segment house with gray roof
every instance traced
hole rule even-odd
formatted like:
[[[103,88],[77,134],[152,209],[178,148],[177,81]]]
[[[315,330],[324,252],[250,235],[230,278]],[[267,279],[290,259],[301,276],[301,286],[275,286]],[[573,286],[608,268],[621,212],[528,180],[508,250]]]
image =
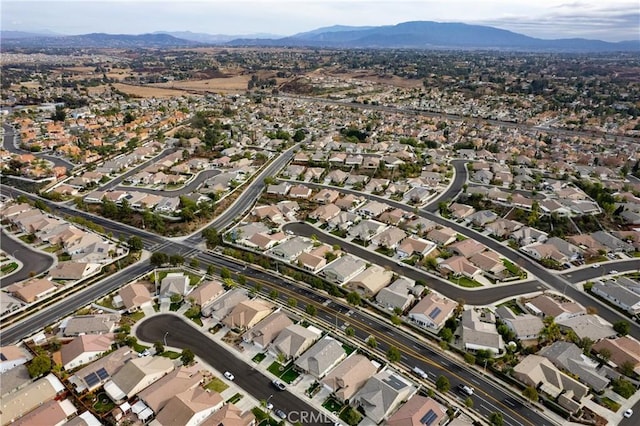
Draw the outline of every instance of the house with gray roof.
[[[312,375],[317,379],[324,377],[327,373],[348,355],[340,342],[328,336],[316,343],[299,357],[295,362],[295,366],[305,372]]]
[[[540,317],[530,314],[515,315],[509,308],[503,306],[496,309],[496,316],[500,318],[515,335],[518,340],[528,340],[537,339],[544,325],[543,321]]]
[[[591,234],[591,237],[601,244],[605,246],[610,250],[616,252],[634,252],[634,246],[618,238],[607,232],[603,231],[598,231]]]
[[[520,247],[535,243],[542,243],[546,241],[548,237],[547,233],[528,226],[525,226],[521,228],[514,231],[509,235],[510,239],[516,241]]]
[[[609,323],[601,319],[597,316],[589,314],[558,320],[556,322],[562,331],[572,330],[579,339],[588,338],[595,342],[605,338],[614,337],[618,334]]]
[[[543,348],[538,354],[548,359],[558,368],[578,377],[579,380],[597,392],[603,392],[609,383],[609,379],[602,375],[597,370],[598,364],[583,354],[583,350],[573,343],[562,341],[557,341],[550,346]]]
[[[345,255],[330,263],[321,270],[320,274],[329,281],[336,284],[341,285],[355,277],[366,268],[366,262],[360,259],[350,255]]]
[[[401,277],[378,292],[376,296],[376,302],[385,308],[391,310],[398,309],[405,311],[415,299],[414,295],[411,292],[415,285],[415,281],[411,280],[407,278]]]
[[[313,248],[313,242],[310,240],[300,236],[296,236],[285,241],[269,250],[268,253],[276,257],[284,260],[290,262],[297,258],[301,253],[307,252]]]
[[[468,220],[475,225],[483,227],[489,223],[496,221],[500,217],[492,211],[488,210],[480,210],[468,216],[467,220]]]
[[[78,336],[84,334],[104,334],[113,332],[118,325],[120,320],[120,314],[97,314],[95,315],[80,315],[72,317],[64,321],[60,327],[63,331],[64,336]]]
[[[370,241],[372,238],[386,229],[387,225],[383,223],[373,220],[363,220],[352,227],[348,232],[348,236],[351,238],[356,238],[366,242]]]
[[[596,281],[591,290],[594,294],[598,295],[629,313],[632,315],[640,314],[640,294],[634,292],[620,285],[616,282],[612,280],[608,280],[604,281]]]
[[[126,363],[104,386],[104,390],[112,401],[117,402],[131,397],[141,391],[173,370],[175,366],[173,361],[167,358],[158,356],[149,356],[133,359]]]
[[[241,288],[237,288],[227,292],[213,301],[213,302],[203,307],[201,311],[203,316],[210,317],[216,321],[222,321],[233,309],[236,305],[244,301],[249,300],[246,290]]]
[[[286,359],[293,359],[299,356],[310,347],[318,339],[319,335],[315,331],[297,324],[293,324],[283,329],[278,335],[271,345],[269,350],[277,356],[277,355],[281,353],[285,355]]]
[[[243,336],[243,340],[251,342],[258,347],[263,349],[269,346],[275,339],[281,331],[290,326],[294,323],[284,312],[278,311],[270,315],[248,330]]]
[[[411,382],[399,374],[390,369],[386,369],[378,373],[368,380],[360,390],[355,394],[350,402],[352,406],[361,408],[364,412],[365,416],[377,424],[384,420],[399,406],[401,402],[409,399],[412,395],[416,393],[417,389]]]
[[[463,311],[461,320],[462,330],[462,342],[465,349],[470,351],[485,350],[490,351],[496,355],[501,353],[504,349],[504,343],[501,335],[497,332],[495,316],[489,310],[471,309]]]

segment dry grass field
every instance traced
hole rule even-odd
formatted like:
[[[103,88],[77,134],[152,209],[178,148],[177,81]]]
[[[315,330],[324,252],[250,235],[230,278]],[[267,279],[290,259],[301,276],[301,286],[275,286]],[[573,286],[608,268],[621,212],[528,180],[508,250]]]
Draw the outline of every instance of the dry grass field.
[[[216,78],[200,80],[192,80],[178,81],[163,83],[158,83],[144,87],[154,87],[160,89],[177,89],[192,92],[203,92],[222,93],[226,94],[243,92],[247,90],[247,86],[250,76],[246,75],[240,75],[226,78]]]
[[[118,90],[129,95],[138,97],[147,98],[153,97],[158,98],[164,98],[184,96],[191,94],[183,90],[178,90],[169,88],[157,87],[149,85],[141,86],[118,83],[112,85]]]

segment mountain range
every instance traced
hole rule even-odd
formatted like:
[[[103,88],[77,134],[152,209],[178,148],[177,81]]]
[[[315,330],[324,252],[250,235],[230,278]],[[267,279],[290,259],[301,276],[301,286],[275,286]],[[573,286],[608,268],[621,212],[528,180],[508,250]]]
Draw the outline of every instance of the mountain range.
[[[493,27],[460,23],[443,23],[428,21],[414,21],[394,25],[370,27],[338,26],[320,28],[286,37],[281,37],[268,34],[259,34],[244,36],[198,33],[188,31],[176,32],[160,32],[138,35],[120,35],[99,33],[69,36],[9,31],[0,31],[0,37],[3,48],[20,47],[92,47],[129,48],[144,47],[155,48],[204,46],[208,45],[231,46],[310,47],[340,48],[344,49],[355,48],[466,49],[525,51],[603,52],[626,51],[640,51],[640,40],[613,42],[578,38],[564,39],[541,39]]]

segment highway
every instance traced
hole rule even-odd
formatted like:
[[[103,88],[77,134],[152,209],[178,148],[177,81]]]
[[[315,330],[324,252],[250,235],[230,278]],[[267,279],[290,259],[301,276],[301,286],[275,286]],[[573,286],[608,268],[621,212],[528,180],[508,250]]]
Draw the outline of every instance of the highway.
[[[13,257],[18,259],[23,265],[20,270],[0,279],[0,288],[4,288],[12,284],[26,279],[46,271],[53,265],[54,259],[52,255],[32,248],[9,236],[2,229],[0,241],[0,247],[4,252]]]
[[[320,419],[320,413],[293,393],[286,391],[278,391],[270,383],[270,379],[261,372],[248,365],[242,360],[234,356],[231,349],[224,348],[201,332],[196,331],[193,327],[185,323],[185,319],[172,315],[165,314],[156,316],[142,321],[135,330],[138,338],[151,343],[163,340],[167,331],[166,342],[168,346],[191,349],[193,353],[220,372],[228,371],[235,375],[234,383],[260,401],[267,400],[274,404],[274,409],[280,409],[287,413],[292,413],[292,420],[298,413],[305,412],[314,414],[306,418]],[[326,424],[317,421],[304,423],[309,425]]]

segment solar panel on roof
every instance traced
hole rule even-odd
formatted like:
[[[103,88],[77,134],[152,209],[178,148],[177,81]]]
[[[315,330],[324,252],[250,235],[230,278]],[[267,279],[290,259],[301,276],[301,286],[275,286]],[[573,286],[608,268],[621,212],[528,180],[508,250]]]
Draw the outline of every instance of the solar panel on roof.
[[[437,414],[431,409],[421,418],[420,423],[429,426],[437,419]]]
[[[91,387],[99,383],[101,381],[100,380],[96,374],[97,373],[91,373],[86,376],[85,377],[84,379],[88,386]]]
[[[437,307],[433,309],[433,310],[429,315],[430,318],[433,319],[434,319],[442,312],[440,308],[438,307]]]
[[[98,377],[102,380],[103,380],[109,377],[109,373],[104,369],[106,368],[100,368],[96,373]]]

